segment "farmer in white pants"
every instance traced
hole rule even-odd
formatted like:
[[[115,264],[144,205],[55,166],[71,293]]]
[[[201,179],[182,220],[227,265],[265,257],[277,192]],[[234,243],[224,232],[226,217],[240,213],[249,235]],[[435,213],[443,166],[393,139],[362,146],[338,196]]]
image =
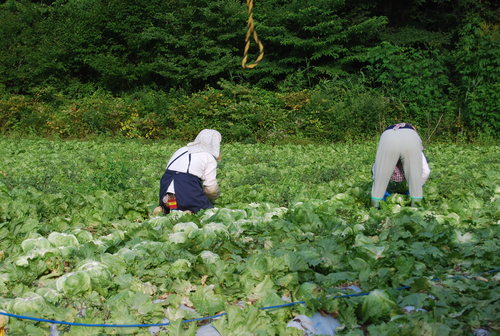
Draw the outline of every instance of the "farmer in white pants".
[[[374,177],[371,194],[371,202],[372,206],[378,207],[380,200],[383,200],[389,181],[397,173],[404,173],[404,178],[408,181],[409,193],[412,200],[412,206],[414,206],[423,199],[423,185],[428,177],[430,172],[425,157],[422,152],[423,148],[421,139],[413,126],[407,123],[400,123],[389,126],[382,134],[380,138],[373,169]],[[400,172],[397,166],[398,162],[402,167],[404,172]]]

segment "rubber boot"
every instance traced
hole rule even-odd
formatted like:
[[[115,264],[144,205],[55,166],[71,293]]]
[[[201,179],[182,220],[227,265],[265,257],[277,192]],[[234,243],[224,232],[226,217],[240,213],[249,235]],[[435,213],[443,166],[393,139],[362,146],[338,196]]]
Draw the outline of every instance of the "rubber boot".
[[[377,208],[381,207],[380,206],[380,200],[375,199],[371,199],[371,206]]]

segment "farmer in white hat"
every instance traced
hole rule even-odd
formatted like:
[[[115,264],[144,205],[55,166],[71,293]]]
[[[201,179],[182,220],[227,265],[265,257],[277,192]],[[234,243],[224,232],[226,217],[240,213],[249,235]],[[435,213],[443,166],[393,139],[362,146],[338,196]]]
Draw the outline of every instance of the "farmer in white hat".
[[[204,129],[199,133],[194,141],[181,148],[174,153],[167,164],[166,170],[161,179],[160,183],[159,206],[154,210],[153,214],[157,214],[161,212],[168,213],[172,210],[176,210],[189,211],[195,213],[202,209],[214,208],[212,203],[219,195],[219,189],[216,177],[217,160],[220,160],[220,149],[221,135],[218,131],[210,129]]]
[[[428,164],[423,151],[422,141],[415,129],[411,124],[405,123],[400,123],[389,126],[382,134],[379,141],[375,162],[373,166],[373,182],[371,194],[371,205],[375,207],[379,207],[380,200],[383,200],[389,181],[400,182],[407,180],[408,182],[409,194],[412,201],[412,206],[416,206],[423,198],[423,186],[429,176],[430,172]]]

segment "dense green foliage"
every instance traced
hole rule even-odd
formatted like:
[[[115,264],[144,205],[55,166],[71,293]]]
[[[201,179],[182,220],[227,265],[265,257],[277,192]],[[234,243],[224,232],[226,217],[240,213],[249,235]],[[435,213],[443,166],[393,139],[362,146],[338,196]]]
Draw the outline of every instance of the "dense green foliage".
[[[166,317],[175,323],[167,328],[169,335],[194,335],[196,323],[180,325],[179,320],[211,315],[226,310],[228,316],[213,322],[224,335],[303,335],[285,325],[296,314],[310,314],[320,309],[337,317],[342,325],[338,335],[471,335],[475,329],[498,330],[499,276],[494,273],[468,278],[447,278],[448,275],[472,275],[498,268],[500,180],[500,148],[496,146],[429,145],[426,150],[432,172],[424,190],[426,199],[420,209],[410,208],[407,196],[394,194],[377,210],[368,208],[372,165],[377,143],[322,145],[265,145],[223,144],[218,174],[222,192],[215,208],[192,215],[177,213],[156,217],[148,215],[156,204],[159,180],[168,158],[182,144],[139,140],[113,141],[66,141],[1,139],[0,146],[0,310],[46,318],[87,323],[159,323]],[[150,335],[148,328],[112,329],[59,326],[60,335],[90,335],[118,333]],[[49,325],[11,318],[8,323],[8,335],[49,335]],[[305,299],[306,304],[272,311],[258,311],[257,307],[286,303]],[[333,295],[351,293],[352,284],[371,295],[346,299],[332,299]],[[393,290],[403,285],[411,286],[411,290]]]
[[[134,138],[155,138],[164,137],[190,141],[202,128],[213,128],[220,130],[225,139],[246,142],[277,142],[321,140],[325,141],[370,138],[379,133],[385,126],[402,118],[419,126],[418,120],[398,108],[374,90],[368,89],[362,85],[345,83],[326,83],[314,90],[285,93],[274,92],[221,82],[221,89],[209,89],[187,96],[173,96],[152,91],[146,91],[119,98],[114,97],[104,92],[97,92],[89,97],[73,100],[57,96],[51,97],[53,103],[46,103],[21,96],[12,96],[0,101],[0,107],[4,112],[0,117],[0,130],[17,134],[48,135],[54,134],[61,137],[81,138],[96,134],[101,135],[118,135]],[[451,128],[443,124],[438,135],[453,133]],[[355,125],[352,120],[360,120]]]
[[[213,128],[219,130],[227,141],[237,141],[247,143],[299,143],[346,141],[361,141],[375,138],[390,124],[402,121],[414,124],[424,140],[464,141],[472,136],[496,143],[493,123],[477,124],[478,132],[474,133],[453,112],[450,106],[439,106],[432,99],[428,110],[421,110],[416,103],[405,107],[404,103],[394,97],[390,99],[379,91],[360,83],[345,81],[325,81],[314,88],[293,92],[279,92],[239,85],[221,81],[218,89],[211,88],[189,95],[170,94],[153,90],[145,90],[117,97],[101,90],[83,98],[71,99],[58,94],[40,93],[33,98],[22,95],[9,95],[0,100],[0,132],[19,136],[32,135],[66,138],[85,138],[97,135],[105,135],[132,138],[165,138],[190,141],[203,128]],[[421,90],[432,95],[437,92],[430,90],[422,83]],[[419,95],[413,95],[414,99],[424,102]],[[496,118],[497,113],[491,113],[492,120]],[[475,121],[483,120],[478,115]]]
[[[130,136],[157,137],[170,133],[184,133],[174,121],[164,121],[161,117],[170,117],[171,102],[179,97],[189,103],[216,90],[224,90],[224,82],[251,88],[258,99],[244,103],[241,95],[228,103],[234,107],[244,104],[243,111],[209,107],[214,113],[199,115],[197,110],[181,110],[188,128],[199,129],[199,123],[217,125],[223,115],[231,115],[231,122],[220,125],[227,129],[236,124],[234,141],[256,131],[245,123],[256,116],[242,117],[244,107],[250,107],[285,120],[282,103],[273,96],[283,92],[299,95],[304,90],[311,90],[313,95],[325,95],[324,86],[354,92],[329,97],[331,104],[310,105],[318,110],[296,110],[308,117],[305,123],[316,124],[319,133],[336,133],[326,138],[333,140],[344,140],[359,131],[354,126],[366,121],[375,122],[382,110],[398,121],[411,121],[431,133],[438,120],[445,130],[436,132],[444,136],[457,135],[463,138],[482,136],[497,137],[499,132],[500,68],[499,9],[494,1],[413,0],[408,2],[392,1],[294,0],[290,1],[260,0],[255,3],[254,14],[257,30],[264,43],[266,55],[263,62],[253,70],[243,70],[240,65],[247,16],[245,2],[234,0],[105,1],[101,0],[65,0],[47,1],[7,0],[0,3],[0,99],[1,129],[3,133],[30,133],[81,137],[91,134],[120,134],[120,123],[135,124]],[[130,97],[149,100],[135,105],[125,102]],[[309,133],[286,128],[284,132],[302,136]],[[372,103],[376,106],[375,117],[366,107]],[[84,104],[84,117],[73,110]],[[288,124],[277,122],[280,130]],[[330,117],[325,123],[324,112]],[[345,120],[351,121],[346,129]]]

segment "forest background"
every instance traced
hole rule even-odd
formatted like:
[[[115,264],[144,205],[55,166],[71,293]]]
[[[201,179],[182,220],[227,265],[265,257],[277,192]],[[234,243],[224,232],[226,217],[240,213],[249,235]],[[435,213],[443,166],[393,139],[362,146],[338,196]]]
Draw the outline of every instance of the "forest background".
[[[247,17],[246,2],[241,0],[38,0],[0,0],[0,134],[11,135],[80,138],[104,135],[138,138],[168,138],[190,141],[203,127],[219,129],[226,141],[284,143],[365,140],[377,135],[390,123],[404,121],[414,123],[425,138],[433,137],[447,141],[497,141],[500,128],[500,72],[499,7],[495,1],[467,0],[288,0],[256,0],[253,13],[256,29],[265,47],[265,59],[254,69],[243,69],[241,65]],[[253,43],[250,61],[259,51]]]

